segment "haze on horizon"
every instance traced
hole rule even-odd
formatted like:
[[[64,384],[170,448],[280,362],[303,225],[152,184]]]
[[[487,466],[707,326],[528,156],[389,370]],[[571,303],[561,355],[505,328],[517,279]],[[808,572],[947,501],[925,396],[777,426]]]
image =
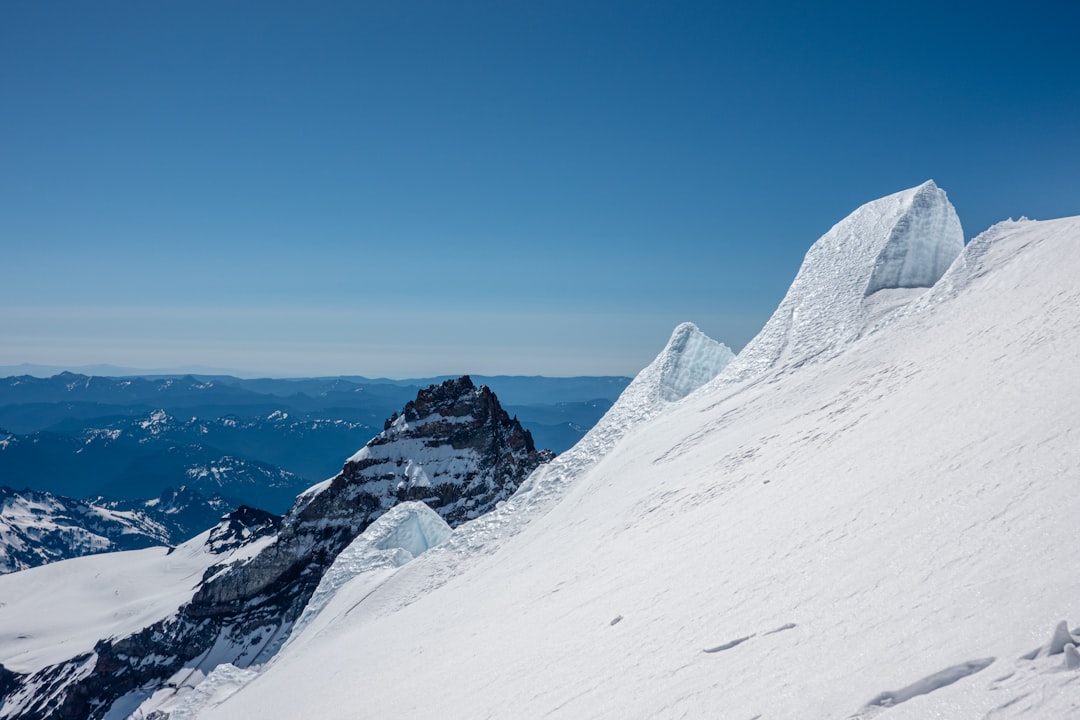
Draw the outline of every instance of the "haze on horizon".
[[[657,353],[675,325],[687,319],[738,351],[770,317],[812,241],[862,203],[933,179],[948,192],[969,238],[1008,216],[1045,219],[1078,213],[1080,193],[1080,58],[1073,49],[1080,8],[1059,3],[982,4],[977,12],[919,0],[903,4],[725,4],[698,2],[405,3],[187,3],[169,7],[139,3],[6,3],[0,10],[0,293],[0,364],[113,365],[147,368],[199,365],[277,376],[353,375],[407,377],[453,374],[633,375]]]

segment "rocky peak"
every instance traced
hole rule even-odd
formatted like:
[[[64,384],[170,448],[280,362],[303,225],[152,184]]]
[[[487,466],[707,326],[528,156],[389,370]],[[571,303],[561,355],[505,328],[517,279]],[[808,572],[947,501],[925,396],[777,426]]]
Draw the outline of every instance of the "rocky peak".
[[[510,496],[524,478],[538,465],[555,457],[549,450],[537,451],[530,433],[504,411],[494,393],[485,385],[476,387],[468,375],[420,390],[416,399],[407,404],[400,415],[389,419],[383,431],[344,464],[342,476],[348,482],[363,488],[386,509],[402,501],[421,500],[437,512],[453,527],[488,511],[499,501]]]
[[[225,515],[217,526],[212,529],[206,544],[207,549],[214,553],[222,553],[232,550],[278,531],[281,523],[281,517],[268,512],[242,504],[239,508]]]
[[[341,473],[303,493],[279,524],[276,516],[246,507],[226,516],[209,535],[209,551],[249,545],[251,554],[209,568],[190,602],[173,614],[127,637],[99,641],[92,656],[79,656],[29,675],[7,674],[0,667],[0,717],[72,719],[103,716],[118,698],[139,696],[151,704],[170,694],[169,678],[180,672],[209,674],[219,662],[242,668],[269,660],[282,645],[335,558],[367,527],[393,507],[405,501],[420,500],[452,526],[482,514],[513,493],[531,471],[554,456],[550,451],[536,451],[530,434],[503,410],[487,386],[477,388],[467,376],[428,387],[386,424],[386,429],[346,462]],[[5,700],[20,698],[6,707]]]

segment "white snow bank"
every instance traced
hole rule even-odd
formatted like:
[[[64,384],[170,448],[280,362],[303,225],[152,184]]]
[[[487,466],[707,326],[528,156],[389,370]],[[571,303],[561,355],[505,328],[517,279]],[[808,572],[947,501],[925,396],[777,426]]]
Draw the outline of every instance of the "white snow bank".
[[[170,554],[162,547],[74,558],[0,577],[0,664],[16,672],[31,672],[91,650],[98,640],[108,637],[120,637],[136,631],[164,617],[191,598],[205,569],[221,558],[206,553],[188,543]]]

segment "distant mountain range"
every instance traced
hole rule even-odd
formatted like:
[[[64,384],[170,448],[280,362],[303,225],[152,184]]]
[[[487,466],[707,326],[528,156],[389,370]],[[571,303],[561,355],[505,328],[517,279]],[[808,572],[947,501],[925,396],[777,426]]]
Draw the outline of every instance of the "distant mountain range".
[[[125,549],[161,543],[175,544],[212,525],[224,513],[245,505],[280,514],[289,510],[297,494],[341,469],[341,462],[384,428],[384,421],[417,395],[420,389],[442,379],[374,380],[363,378],[262,379],[246,380],[229,376],[105,377],[63,372],[45,379],[28,375],[0,378],[0,487],[5,487],[5,513],[31,519],[30,523],[9,522],[8,534],[38,546],[10,564],[8,570],[92,551]],[[573,445],[604,413],[629,381],[624,377],[589,378],[499,377],[478,379],[476,384],[497,383],[513,401],[505,410],[529,430],[537,446],[561,452]],[[169,507],[167,518],[152,509]],[[117,512],[137,515],[112,517]]]
[[[386,421],[384,430],[346,461],[340,473],[300,495],[284,519],[246,506],[229,513],[211,529],[160,559],[151,588],[123,571],[123,599],[136,606],[165,597],[164,618],[119,614],[112,637],[90,640],[93,651],[109,658],[84,669],[85,653],[67,661],[66,655],[87,650],[78,642],[64,643],[57,662],[19,673],[0,665],[0,714],[23,718],[84,718],[96,716],[123,694],[140,700],[118,717],[168,717],[163,712],[134,712],[146,691],[166,690],[169,677],[208,673],[225,661],[238,668],[267,661],[280,648],[338,555],[374,522],[396,509],[377,544],[391,566],[399,565],[445,537],[456,526],[503,504],[534,469],[555,457],[550,451],[537,449],[529,432],[508,415],[488,386],[476,387],[467,375],[424,390]],[[41,621],[32,597],[47,582],[83,581],[77,570],[58,575],[49,567],[25,573],[29,580],[0,621],[0,639],[8,624]],[[117,566],[105,558],[80,566],[93,569],[88,584],[100,589],[117,576]],[[10,642],[15,652],[53,641],[23,628]],[[151,551],[112,557],[128,567],[156,556]],[[26,517],[56,500],[36,495],[24,503]],[[166,603],[176,589],[179,602],[170,608]],[[73,611],[88,618],[86,605]],[[143,617],[157,622],[141,629]],[[73,513],[96,514],[80,506]]]

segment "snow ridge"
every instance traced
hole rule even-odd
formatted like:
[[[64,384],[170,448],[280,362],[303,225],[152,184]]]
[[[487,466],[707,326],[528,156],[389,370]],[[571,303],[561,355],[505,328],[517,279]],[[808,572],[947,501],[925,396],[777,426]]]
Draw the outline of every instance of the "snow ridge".
[[[515,534],[530,518],[547,510],[574,480],[605,457],[628,433],[658,415],[665,409],[714,378],[733,360],[734,354],[727,346],[708,337],[692,323],[687,322],[676,327],[664,348],[654,360],[638,374],[600,421],[572,448],[551,462],[538,468],[524,481],[516,494],[503,507],[458,531],[447,544],[447,549],[464,543],[474,547],[485,544],[497,535]]]
[[[715,382],[716,386],[745,381],[778,366],[797,366],[838,351],[935,284],[963,249],[963,233],[959,219],[945,192],[931,182],[864,204],[822,236],[809,250],[787,294],[761,332],[742,351]]]
[[[168,529],[145,512],[113,509],[83,500],[61,497],[50,493],[28,490],[19,492],[0,486],[0,574],[9,573],[75,556],[114,551],[129,550],[168,544],[170,534]]]
[[[653,361],[639,373],[600,420],[576,445],[553,460],[536,468],[521,484],[516,493],[489,512],[456,528],[447,540],[399,571],[392,580],[395,587],[390,593],[389,605],[412,602],[418,596],[432,591],[462,571],[464,566],[492,552],[554,506],[578,478],[602,460],[630,433],[678,402],[721,372],[735,355],[727,346],[708,337],[688,321],[676,327],[664,348]]]
[[[906,720],[929,718],[1067,718],[1080,708],[1080,633],[1057,621],[1076,617],[1080,588],[1075,559],[1080,375],[1074,369],[1080,337],[1079,305],[1080,218],[1036,224],[1017,224],[949,271],[959,294],[862,339],[856,349],[741,387],[739,393],[698,391],[672,406],[592,465],[555,506],[489,555],[477,530],[489,522],[493,540],[515,532],[519,520],[506,511],[461,526],[447,542],[399,569],[368,596],[349,594],[356,609],[295,652],[284,654],[249,686],[206,715],[206,720],[274,715],[348,718],[360,707],[371,716],[465,718],[503,716],[574,718],[628,717],[843,718]],[[528,513],[523,491],[505,504]],[[442,566],[454,574],[434,593]]]
[[[340,553],[325,574],[294,627],[287,646],[294,642],[333,599],[341,588],[359,575],[376,570],[399,567],[445,541],[453,532],[442,517],[422,502],[412,501],[399,504],[381,516]]]

